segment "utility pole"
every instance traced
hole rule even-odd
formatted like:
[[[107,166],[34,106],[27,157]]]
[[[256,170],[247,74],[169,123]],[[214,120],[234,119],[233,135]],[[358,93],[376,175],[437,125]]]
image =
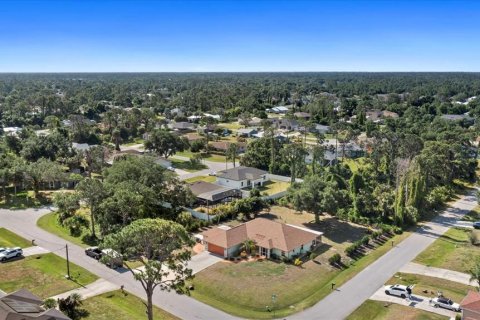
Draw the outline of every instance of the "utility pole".
[[[71,279],[70,273],[69,256],[68,245],[67,243],[65,247],[66,251],[67,267],[67,273],[66,277],[67,279]]]

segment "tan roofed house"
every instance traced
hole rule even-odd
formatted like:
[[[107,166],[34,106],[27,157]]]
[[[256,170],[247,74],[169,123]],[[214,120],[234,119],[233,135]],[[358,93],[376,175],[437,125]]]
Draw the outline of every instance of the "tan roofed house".
[[[460,305],[462,309],[462,320],[479,320],[480,318],[480,293],[478,292],[473,291],[469,291],[467,295],[462,301]]]
[[[247,240],[252,240],[256,243],[258,253],[268,258],[284,256],[288,258],[308,252],[317,246],[321,241],[322,233],[292,225],[280,223],[263,218],[258,218],[233,228],[223,227],[219,227],[208,230],[202,234],[206,250],[224,257],[234,257],[238,255],[241,249],[243,243]]]

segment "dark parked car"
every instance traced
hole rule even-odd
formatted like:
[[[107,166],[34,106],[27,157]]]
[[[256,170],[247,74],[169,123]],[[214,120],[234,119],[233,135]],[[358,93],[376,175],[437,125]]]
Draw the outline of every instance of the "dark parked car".
[[[475,221],[477,222],[473,222],[473,227],[476,229],[480,229],[480,221]]]
[[[85,250],[85,254],[97,260],[100,260],[103,255],[102,251],[97,247],[90,247]]]

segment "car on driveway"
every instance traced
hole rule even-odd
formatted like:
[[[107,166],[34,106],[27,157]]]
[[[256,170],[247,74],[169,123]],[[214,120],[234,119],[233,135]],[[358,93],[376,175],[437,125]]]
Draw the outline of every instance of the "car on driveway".
[[[97,260],[100,260],[102,256],[103,255],[101,250],[97,247],[90,247],[85,250],[85,254]]]
[[[6,250],[0,253],[0,261],[4,262],[5,261],[18,257],[22,256],[23,252],[24,251],[20,248],[19,247],[15,248],[7,249]]]
[[[397,296],[402,298],[406,298],[411,296],[413,286],[408,286],[396,284],[395,285],[391,285],[385,286],[385,294],[390,295]]]
[[[477,222],[473,222],[473,228],[478,229],[480,229],[480,221],[475,221]]]
[[[431,302],[434,307],[439,307],[443,308],[457,312],[460,312],[461,310],[460,305],[457,303],[455,303],[451,300],[447,298],[443,297],[438,297],[431,300]]]

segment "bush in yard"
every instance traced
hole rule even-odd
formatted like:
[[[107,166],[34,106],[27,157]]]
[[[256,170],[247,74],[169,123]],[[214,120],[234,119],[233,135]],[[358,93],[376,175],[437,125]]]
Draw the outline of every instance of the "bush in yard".
[[[370,237],[367,235],[363,237],[360,241],[362,245],[366,246],[368,245],[370,241]]]
[[[349,246],[345,249],[345,253],[349,256],[351,256],[355,253],[358,248],[358,245],[355,243]]]
[[[396,228],[395,226],[393,230],[394,232],[394,233],[398,235],[403,233],[403,229],[400,227],[396,226]]]
[[[317,253],[313,252],[309,255],[310,260],[314,260],[318,255]]]
[[[479,245],[480,243],[480,232],[476,231],[477,230],[472,230],[470,233],[469,238],[472,245]]]
[[[328,260],[330,264],[330,265],[334,266],[340,264],[341,260],[341,258],[340,254],[336,253],[335,254],[331,256]]]
[[[298,266],[302,265],[303,262],[302,261],[300,258],[296,258],[294,262],[295,267],[296,266]]]

